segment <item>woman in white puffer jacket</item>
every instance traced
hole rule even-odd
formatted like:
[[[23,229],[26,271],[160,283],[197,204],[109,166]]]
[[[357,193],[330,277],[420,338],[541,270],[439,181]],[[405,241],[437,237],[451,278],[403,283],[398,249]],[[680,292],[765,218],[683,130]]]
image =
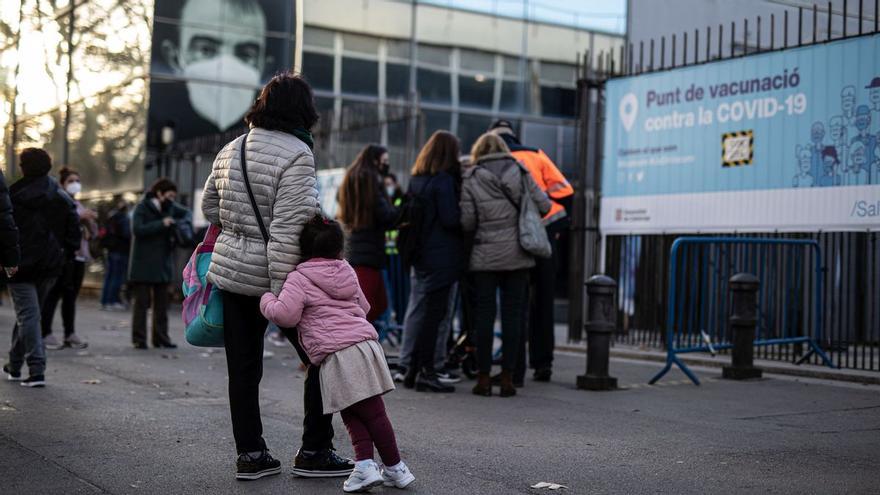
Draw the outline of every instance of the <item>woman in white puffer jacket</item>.
[[[304,226],[319,210],[316,176],[310,130],[318,119],[311,88],[301,77],[289,73],[277,75],[267,83],[245,118],[250,128],[249,132],[227,144],[218,154],[205,185],[202,207],[205,218],[222,229],[214,248],[207,280],[222,290],[225,346],[228,366],[230,407],[237,453],[237,479],[254,479],[280,472],[280,463],[270,456],[263,439],[259,403],[259,385],[262,375],[263,338],[267,323],[260,311],[260,297],[268,291],[278,294],[288,274],[294,270],[300,260],[299,236]],[[310,366],[305,384],[303,446],[294,463],[294,471],[306,476],[347,476],[354,466],[349,460],[338,458],[332,449],[332,416],[322,414],[320,385],[317,370]],[[240,158],[243,145],[245,150],[246,169],[256,205],[269,238],[265,241],[246,188]],[[295,329],[282,329],[306,363],[308,359],[299,347]]]

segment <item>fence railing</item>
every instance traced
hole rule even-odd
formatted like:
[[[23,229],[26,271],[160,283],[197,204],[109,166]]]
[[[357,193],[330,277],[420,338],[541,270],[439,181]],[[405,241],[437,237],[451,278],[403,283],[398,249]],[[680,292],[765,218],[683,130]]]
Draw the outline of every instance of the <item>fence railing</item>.
[[[683,237],[675,240],[671,246],[665,333],[667,364],[649,383],[655,383],[676,364],[697,385],[700,381],[679,358],[679,354],[705,352],[714,353],[732,348],[732,338],[728,326],[730,306],[728,281],[736,273],[748,272],[756,276],[760,282],[757,316],[757,334],[753,346],[784,348],[789,357],[797,357],[797,364],[805,362],[815,355],[827,366],[834,367],[819,344],[823,341],[822,266],[820,245],[817,241],[801,239],[768,239],[725,237]],[[806,272],[812,272],[814,283],[808,288],[804,282]]]
[[[793,332],[813,329],[816,323],[815,290],[820,289],[820,317],[822,336],[817,342],[834,364],[845,368],[880,372],[880,305],[873,302],[880,300],[880,233],[843,232],[813,234],[766,234],[738,235],[736,239],[776,239],[807,240],[819,244],[821,254],[818,259],[822,268],[818,276],[812,267],[816,261],[814,252],[801,252],[785,245],[759,249],[733,246],[718,246],[711,252],[685,251],[687,271],[678,267],[679,275],[697,276],[716,269],[716,285],[703,290],[719,290],[736,268],[767,279],[762,289],[762,316],[758,335],[771,337]],[[669,314],[668,288],[671,274],[671,250],[676,237],[659,235],[613,236],[608,238],[605,272],[619,281],[618,313],[619,329],[615,343],[647,349],[667,349],[666,331]],[[802,345],[769,345],[756,349],[756,358],[791,362],[802,355]],[[695,322],[710,320],[716,327],[724,323],[725,314],[716,314],[711,318],[696,311],[720,310],[719,293],[711,306],[688,300],[684,308],[685,314]],[[790,290],[770,293],[772,286],[779,288],[786,284]],[[808,363],[823,364],[821,359],[811,355]]]

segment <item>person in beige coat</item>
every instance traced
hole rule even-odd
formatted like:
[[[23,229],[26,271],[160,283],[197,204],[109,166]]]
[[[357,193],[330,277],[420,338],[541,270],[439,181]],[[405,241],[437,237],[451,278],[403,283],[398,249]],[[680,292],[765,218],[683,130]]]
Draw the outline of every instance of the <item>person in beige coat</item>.
[[[277,295],[289,273],[295,269],[301,258],[300,235],[306,223],[320,211],[310,129],[318,119],[311,88],[301,77],[290,74],[280,74],[268,82],[245,118],[250,128],[249,132],[227,144],[218,154],[205,185],[202,209],[207,220],[221,228],[212,256],[207,280],[222,291],[225,347],[229,380],[229,397],[235,443],[238,454],[236,478],[249,480],[280,473],[280,463],[269,455],[262,433],[259,400],[264,337],[267,321],[260,312],[260,298],[267,290]],[[318,369],[310,366],[305,383],[303,444],[294,461],[294,472],[306,476],[347,476],[354,466],[349,460],[339,458],[332,449],[332,416],[323,414]],[[247,173],[257,208],[268,235],[268,242],[264,239],[245,185],[240,156],[244,145]],[[309,360],[299,347],[296,329],[281,329],[294,345],[305,363]]]
[[[473,273],[476,302],[474,316],[479,372],[473,394],[491,396],[491,378],[493,331],[496,312],[496,294],[500,288],[501,299],[502,351],[501,397],[516,395],[511,376],[516,364],[519,341],[522,337],[524,315],[528,294],[528,270],[535,266],[535,259],[520,246],[518,222],[520,201],[533,200],[543,216],[551,209],[551,202],[545,193],[539,188],[523,165],[515,159],[502,139],[494,134],[484,134],[472,147],[471,164],[464,169],[461,208],[461,223],[465,231],[474,232],[474,243],[469,262]]]

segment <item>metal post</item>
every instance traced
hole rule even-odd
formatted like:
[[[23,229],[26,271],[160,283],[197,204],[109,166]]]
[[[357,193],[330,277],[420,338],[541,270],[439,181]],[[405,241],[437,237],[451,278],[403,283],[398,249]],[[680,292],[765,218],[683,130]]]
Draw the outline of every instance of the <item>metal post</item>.
[[[826,41],[830,41],[832,37],[832,29],[833,25],[832,24],[833,18],[832,3],[828,2],[827,26]]]
[[[740,380],[758,378],[762,377],[762,369],[754,367],[754,349],[753,344],[756,335],[759,281],[757,277],[748,273],[739,273],[730,278],[729,286],[732,297],[731,313],[729,318],[729,322],[732,335],[732,359],[731,366],[724,366],[722,376],[726,379]]]
[[[614,301],[617,285],[613,279],[604,275],[595,275],[586,282],[588,297],[588,320],[585,326],[587,334],[587,365],[586,374],[577,377],[577,388],[585,390],[613,390],[617,388],[617,378],[609,376],[609,360],[611,339],[616,328],[616,312]]]

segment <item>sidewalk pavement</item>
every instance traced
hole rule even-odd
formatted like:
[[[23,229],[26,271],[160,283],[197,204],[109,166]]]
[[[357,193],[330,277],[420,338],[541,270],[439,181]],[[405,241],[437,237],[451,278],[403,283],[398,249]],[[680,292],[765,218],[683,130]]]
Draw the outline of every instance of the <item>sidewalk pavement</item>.
[[[399,388],[385,397],[403,455],[418,479],[409,490],[379,489],[374,493],[447,494],[539,494],[547,491],[529,487],[543,481],[568,486],[561,493],[579,494],[706,493],[876,493],[880,463],[880,387],[774,375],[749,383],[718,380],[717,369],[696,368],[705,384],[694,388],[675,370],[658,387],[644,385],[658,364],[615,358],[610,369],[626,389],[614,392],[587,392],[574,390],[575,377],[585,369],[582,353],[558,352],[552,384],[528,382],[516,398],[481,398],[468,393],[473,382],[463,382],[454,395],[429,395]],[[261,403],[265,437],[274,455],[286,464],[283,475],[248,483],[233,480],[234,453],[227,400],[225,359],[222,350],[192,348],[183,342],[181,321],[172,309],[171,334],[182,347],[172,351],[131,349],[128,314],[99,312],[92,300],[79,303],[78,330],[91,344],[87,350],[49,351],[46,389],[30,389],[0,382],[0,493],[155,493],[159,494],[244,493],[341,493],[341,480],[310,480],[294,478],[287,469],[300,442],[302,375],[291,347],[269,348],[276,354],[265,361]],[[0,309],[0,342],[9,342],[13,316],[7,304]],[[353,452],[338,416],[336,445],[344,456]]]

